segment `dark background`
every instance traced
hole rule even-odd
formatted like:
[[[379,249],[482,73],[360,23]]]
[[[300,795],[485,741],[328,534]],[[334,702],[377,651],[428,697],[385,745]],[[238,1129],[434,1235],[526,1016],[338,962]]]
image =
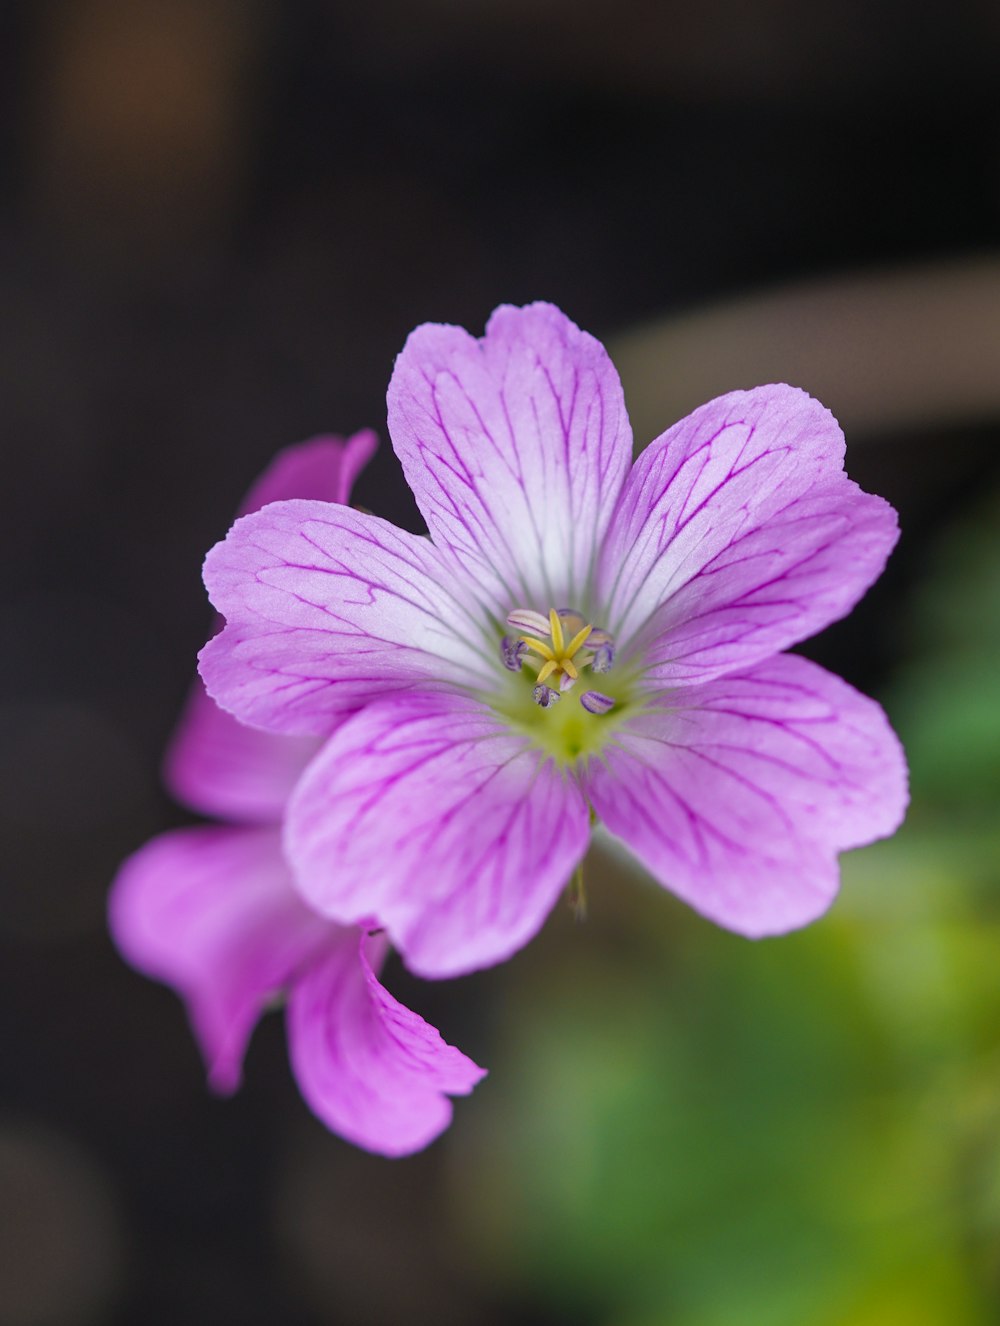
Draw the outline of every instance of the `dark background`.
[[[384,393],[394,357],[414,324],[441,319],[480,330],[494,304],[548,298],[601,338],[758,287],[980,254],[996,246],[1000,216],[1000,9],[990,1],[710,0],[708,4],[501,0],[385,0],[369,4],[203,0],[11,0],[0,9],[0,429],[4,450],[0,859],[0,1324],[46,1323],[581,1322],[587,1315],[493,1278],[457,1237],[449,1190],[484,1180],[457,1146],[479,1096],[458,1105],[454,1130],[424,1156],[394,1164],[359,1154],[315,1125],[289,1079],[280,1018],[268,1018],[251,1045],[245,1089],[229,1103],[211,1099],[177,999],[124,967],[104,934],[104,896],[119,860],[152,833],[186,820],[157,787],[157,765],[210,621],[198,571],[205,549],[225,532],[242,493],[277,448],[323,431],[384,430]],[[966,419],[849,436],[851,474],[901,506],[906,537],[889,575],[858,617],[810,652],[876,692],[897,661],[897,620],[937,529],[997,471],[995,419]],[[450,988],[420,989],[397,969],[393,986],[485,1064],[521,959]],[[415,529],[418,517],[387,444],[357,486],[357,501]]]

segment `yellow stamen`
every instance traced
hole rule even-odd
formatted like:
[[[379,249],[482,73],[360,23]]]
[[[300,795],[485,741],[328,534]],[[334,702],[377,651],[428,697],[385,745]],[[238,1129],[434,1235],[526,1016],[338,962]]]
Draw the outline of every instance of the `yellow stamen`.
[[[557,656],[562,654],[564,650],[564,638],[562,624],[557,612],[553,607],[549,612],[550,629],[555,655]]]
[[[533,637],[527,636],[521,636],[520,639],[532,650],[540,655],[547,660],[554,660],[556,656],[548,645],[541,641]]]
[[[574,635],[568,646],[562,651],[564,659],[571,659],[582,645],[587,640],[593,629],[591,625],[586,625]]]
[[[594,647],[610,640],[606,632],[586,623],[578,612],[565,609],[561,612],[551,607],[546,616],[535,610],[518,608],[508,615],[508,624],[536,633],[518,635],[517,639],[521,648],[517,655],[518,663],[523,661],[536,676],[536,685],[544,687],[547,683],[559,693],[569,690],[595,660]],[[508,652],[514,647],[508,639],[503,647]]]

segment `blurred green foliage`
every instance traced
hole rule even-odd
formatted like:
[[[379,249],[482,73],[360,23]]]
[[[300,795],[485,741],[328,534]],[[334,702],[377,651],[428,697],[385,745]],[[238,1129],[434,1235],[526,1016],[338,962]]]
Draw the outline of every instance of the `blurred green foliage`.
[[[1000,1320],[1000,748],[1000,494],[940,541],[911,607],[906,660],[884,700],[909,752],[914,800],[907,823],[895,838],[844,858],[844,891],[829,916],[808,931],[750,944],[702,921],[635,873],[608,844],[597,849],[587,865],[595,919],[581,941],[566,921],[513,965],[490,1082],[454,1156],[456,1233],[483,1277],[512,1295],[546,1301],[561,1319],[619,1326],[979,1326]]]

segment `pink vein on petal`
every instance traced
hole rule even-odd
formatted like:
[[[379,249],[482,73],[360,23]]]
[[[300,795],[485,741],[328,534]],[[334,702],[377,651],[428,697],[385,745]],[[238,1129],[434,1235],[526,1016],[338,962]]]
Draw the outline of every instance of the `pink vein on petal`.
[[[236,523],[227,540],[209,553],[204,574],[215,604],[226,616],[227,628],[202,651],[202,673],[212,698],[246,722],[280,731],[327,734],[341,716],[381,693],[422,685],[477,685],[496,667],[482,642],[483,615],[473,599],[456,599],[456,578],[448,561],[427,541],[394,529],[387,523],[340,506],[304,501],[274,504]]]
[[[452,975],[505,958],[538,929],[585,847],[589,831],[586,805],[577,784],[480,704],[443,695],[390,697],[351,719],[334,736],[303,778],[290,805],[285,842],[303,895],[320,912],[346,924],[376,914],[413,970],[428,976]]]

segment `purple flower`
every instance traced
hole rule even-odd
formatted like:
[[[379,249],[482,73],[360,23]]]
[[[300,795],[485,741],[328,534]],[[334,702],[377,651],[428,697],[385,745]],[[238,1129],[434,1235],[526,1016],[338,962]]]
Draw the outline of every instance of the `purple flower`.
[[[123,864],[110,895],[110,924],[119,951],[138,969],[175,987],[186,1001],[214,1089],[227,1094],[239,1087],[245,1047],[258,1018],[276,994],[287,992],[287,1023],[292,1066],[305,1099],[325,1124],[358,1145],[392,1156],[423,1148],[446,1127],[452,1114],[448,1094],[467,1094],[484,1073],[384,989],[375,976],[389,948],[386,936],[332,923],[309,910],[296,891],[282,849],[280,822],[292,788],[319,744],[315,739],[272,735],[244,726],[215,706],[198,685],[192,694],[167,759],[166,778],[178,799],[225,824],[176,830],[153,839]],[[359,433],[348,440],[318,439],[283,452],[256,484],[244,508],[248,512],[291,493],[336,503],[346,502],[355,477],[376,446],[373,433]]]
[[[205,581],[228,626],[202,651],[202,676],[219,704],[262,728],[327,738],[289,803],[285,843],[302,893],[318,912],[347,925],[376,913],[413,971],[444,977],[505,959],[536,932],[585,852],[594,815],[664,884],[712,920],[752,937],[800,927],[826,910],[838,887],[837,853],[893,832],[905,811],[906,778],[903,754],[879,706],[821,668],[782,651],[847,613],[879,574],[898,536],[894,511],[844,476],[844,436],[830,413],[802,391],[780,384],[731,393],[703,406],[650,444],[635,463],[620,382],[602,346],[549,304],[496,310],[481,341],[453,326],[424,325],[411,335],[396,364],[388,394],[389,432],[432,537],[415,537],[369,515],[315,501],[282,502],[240,522],[206,559]]]

